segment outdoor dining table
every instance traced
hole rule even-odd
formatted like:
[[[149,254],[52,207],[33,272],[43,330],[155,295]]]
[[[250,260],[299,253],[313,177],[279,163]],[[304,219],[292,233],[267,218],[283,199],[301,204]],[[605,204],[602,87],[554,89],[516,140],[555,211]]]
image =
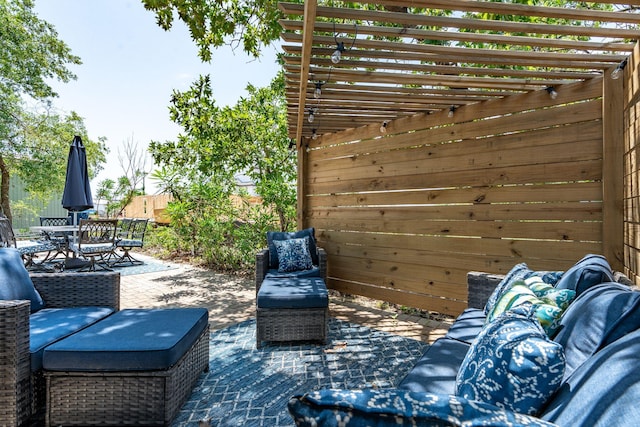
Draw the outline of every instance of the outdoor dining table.
[[[36,232],[41,232],[49,236],[60,233],[73,233],[73,240],[76,239],[79,227],[78,225],[62,225],[58,226],[31,226],[29,231]],[[77,258],[74,252],[72,258],[67,257],[65,261],[65,268],[77,268],[85,266],[88,262]],[[69,240],[65,238],[65,246],[62,250],[68,251]]]

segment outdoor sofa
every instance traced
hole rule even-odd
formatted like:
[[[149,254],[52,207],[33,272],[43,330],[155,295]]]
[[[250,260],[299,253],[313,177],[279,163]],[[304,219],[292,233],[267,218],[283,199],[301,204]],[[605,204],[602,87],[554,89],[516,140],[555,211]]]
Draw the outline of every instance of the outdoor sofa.
[[[45,381],[42,368],[42,356],[46,346],[72,334],[108,316],[119,309],[120,303],[119,285],[121,276],[117,273],[27,273],[19,254],[14,248],[1,248],[0,253],[0,418],[2,425],[16,426],[26,423],[32,415],[41,414],[45,406]]]
[[[0,425],[16,426],[27,425],[168,425],[190,393],[200,374],[209,367],[209,335],[208,312],[206,308],[131,309],[120,310],[120,273],[114,272],[28,274],[18,251],[13,248],[0,248]]]
[[[298,426],[384,426],[413,425],[444,426],[595,426],[636,426],[640,417],[640,294],[623,274],[613,272],[604,256],[588,255],[565,272],[534,272],[523,263],[517,265],[505,276],[476,272],[468,273],[469,308],[458,317],[446,336],[435,341],[395,389],[321,390],[293,397],[289,403],[289,409]],[[532,296],[524,287],[537,292],[546,289],[546,294]]]

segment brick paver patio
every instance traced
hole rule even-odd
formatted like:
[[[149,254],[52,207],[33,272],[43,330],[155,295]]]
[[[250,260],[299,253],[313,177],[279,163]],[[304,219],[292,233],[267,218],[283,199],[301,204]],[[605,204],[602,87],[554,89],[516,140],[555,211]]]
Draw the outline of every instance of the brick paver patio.
[[[175,264],[175,269],[152,273],[121,276],[121,308],[180,307],[192,306],[207,307],[212,331],[255,317],[255,290],[253,278],[223,274],[184,264]],[[339,297],[330,297],[330,315],[335,318],[428,342],[432,342],[445,334],[452,323],[452,319],[417,316],[378,309],[372,304]],[[145,256],[136,254],[136,258],[145,259]]]

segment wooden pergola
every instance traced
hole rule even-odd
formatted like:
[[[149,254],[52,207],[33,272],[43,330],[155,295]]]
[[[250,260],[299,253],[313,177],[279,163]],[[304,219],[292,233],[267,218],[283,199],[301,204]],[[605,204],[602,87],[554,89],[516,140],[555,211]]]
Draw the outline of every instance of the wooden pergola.
[[[472,269],[504,274],[521,261],[538,270],[565,270],[587,253],[603,253],[613,267],[640,281],[640,30],[639,2],[613,5],[614,11],[533,6],[503,2],[464,0],[364,1],[359,9],[322,6],[311,0],[302,4],[278,3],[286,19],[282,19],[289,135],[296,142],[298,161],[298,227],[315,227],[318,241],[328,252],[328,286],[343,292],[451,314],[460,313],[467,305],[466,273]],[[342,56],[338,62],[331,58],[338,47]]]
[[[602,75],[606,70],[614,68],[628,57],[639,35],[640,14],[623,11],[605,12],[596,10],[543,7],[509,3],[467,0],[363,1],[362,4],[380,5],[384,10],[368,10],[318,6],[316,0],[310,0],[302,4],[279,2],[281,11],[292,19],[282,19],[285,62],[290,137],[299,143],[302,137],[324,134],[419,114],[453,109],[492,98],[545,89]],[[543,18],[547,21],[569,20],[574,24],[528,23],[518,22],[518,16]],[[510,20],[471,19],[461,17],[465,11],[506,17]],[[341,61],[335,65],[330,58],[340,42],[344,47]],[[424,12],[412,13],[413,8],[429,8],[434,14]],[[439,11],[454,11],[450,16],[436,16]],[[318,85],[322,90],[318,99],[313,95]],[[308,122],[309,112],[314,112],[314,123]],[[640,2],[629,2],[624,5],[640,5]]]

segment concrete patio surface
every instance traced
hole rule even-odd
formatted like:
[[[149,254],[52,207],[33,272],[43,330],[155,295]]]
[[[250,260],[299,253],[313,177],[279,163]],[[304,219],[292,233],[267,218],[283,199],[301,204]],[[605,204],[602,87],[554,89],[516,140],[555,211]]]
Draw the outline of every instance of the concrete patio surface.
[[[168,263],[177,268],[158,272],[121,276],[121,308],[184,307],[207,307],[209,311],[209,323],[212,331],[255,317],[255,287],[253,277],[237,276],[219,273],[185,264]],[[374,303],[358,298],[346,298],[342,296],[330,296],[330,310],[331,317],[416,339],[429,343],[446,334],[453,320],[445,316],[432,316],[426,317],[379,309]],[[150,257],[135,253],[136,258],[144,260]]]

